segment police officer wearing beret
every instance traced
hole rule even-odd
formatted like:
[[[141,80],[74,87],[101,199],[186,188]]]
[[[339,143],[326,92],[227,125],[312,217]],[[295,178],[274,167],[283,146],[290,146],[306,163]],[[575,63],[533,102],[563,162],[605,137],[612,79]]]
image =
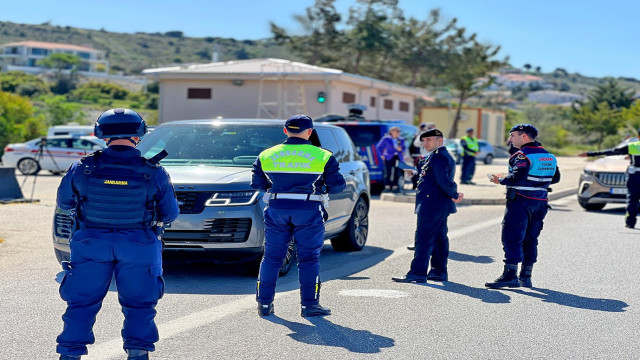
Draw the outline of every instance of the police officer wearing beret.
[[[546,151],[540,144],[535,141],[538,131],[532,124],[519,124],[510,129],[509,142],[519,150],[512,155],[509,160],[509,171],[507,176],[491,175],[491,182],[507,186],[506,209],[502,224],[502,243],[505,254],[503,274],[493,282],[489,282],[484,285],[490,288],[501,288],[532,287],[531,277],[533,265],[537,259],[538,238],[543,227],[543,221],[548,211],[548,186],[560,181],[560,174],[555,156]],[[522,263],[520,274],[517,274],[518,263]]]
[[[437,281],[448,281],[447,263],[449,251],[449,241],[447,235],[447,220],[449,215],[457,211],[455,204],[462,200],[463,194],[457,192],[457,186],[454,180],[455,164],[454,160],[443,145],[443,133],[437,129],[430,129],[419,136],[425,149],[431,154],[420,162],[418,166],[419,177],[416,192],[415,212],[417,216],[417,226],[415,234],[415,252],[408,274],[391,278],[397,282],[408,282],[423,283],[428,280]],[[432,268],[427,272],[430,260]]]
[[[636,141],[623,144],[615,148],[598,151],[592,151],[579,154],[582,157],[603,155],[607,156],[616,155],[629,155],[630,159],[630,164],[627,169],[627,197],[625,221],[625,226],[628,228],[635,228],[638,211],[638,205],[640,201],[640,141],[636,140]],[[638,133],[640,137],[640,130]]]
[[[314,146],[308,140],[313,130],[312,119],[305,115],[294,115],[285,122],[284,132],[287,136],[286,142],[262,151],[253,165],[252,188],[265,192],[264,198],[267,205],[264,211],[265,233],[265,249],[259,272],[257,287],[258,312],[260,316],[267,316],[275,312],[273,303],[279,270],[285,258],[290,240],[295,239],[297,249],[301,304],[301,315],[305,317],[331,315],[330,309],[319,305],[319,299],[321,283],[319,273],[319,257],[324,241],[324,222],[327,218],[328,193],[341,193],[347,184],[339,171],[339,164],[330,151]]]
[[[159,338],[154,319],[156,312],[155,307],[164,290],[160,236],[163,224],[171,222],[178,216],[179,208],[169,176],[157,162],[166,155],[166,151],[151,159],[145,159],[135,147],[147,129],[145,122],[136,112],[126,109],[112,109],[103,113],[96,122],[94,132],[98,138],[105,139],[109,148],[94,153],[73,164],[63,178],[58,189],[57,206],[75,216],[77,227],[70,240],[71,260],[62,264],[65,274],[60,286],[60,295],[68,304],[63,317],[64,329],[57,339],[57,351],[64,360],[78,359],[87,353],[87,344],[94,343],[93,324],[115,273],[119,300],[125,318],[122,333],[124,348],[130,360],[145,360]]]

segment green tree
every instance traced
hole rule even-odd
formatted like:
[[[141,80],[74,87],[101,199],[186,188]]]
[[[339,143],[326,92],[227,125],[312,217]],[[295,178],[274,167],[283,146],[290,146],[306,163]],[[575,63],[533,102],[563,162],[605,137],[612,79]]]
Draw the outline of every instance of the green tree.
[[[441,72],[441,77],[444,82],[452,87],[457,93],[457,108],[452,127],[448,136],[452,138],[456,136],[461,116],[461,112],[465,102],[469,98],[481,92],[481,91],[492,84],[492,78],[484,83],[479,84],[477,80],[507,63],[507,59],[501,60],[494,59],[500,50],[500,46],[487,45],[479,43],[475,40],[475,33],[468,38],[464,36],[465,29],[461,28],[458,33],[449,37],[449,42],[454,45],[447,51]]]
[[[34,114],[34,109],[32,104],[27,98],[6,92],[0,91],[0,153],[8,143],[23,141],[29,133],[26,129]]]
[[[573,109],[577,112],[582,108],[586,107],[594,112],[599,108],[601,103],[604,102],[612,109],[619,110],[630,107],[634,100],[635,91],[629,88],[623,88],[614,78],[606,78],[603,84],[598,85],[587,95],[587,99],[583,101],[578,100],[573,103]]]
[[[380,61],[379,54],[388,54],[392,51],[394,46],[393,37],[393,27],[394,23],[403,19],[402,11],[398,7],[398,0],[357,0],[363,6],[350,8],[350,14],[347,23],[353,27],[346,32],[347,46],[353,50],[353,55],[347,58],[350,62],[349,67],[350,72],[354,74],[361,74],[365,73],[360,68],[363,59],[377,59],[373,61]]]
[[[10,71],[8,72],[0,72],[0,91],[11,92],[23,96],[35,96],[49,93],[49,89],[46,83],[39,77],[19,71]]]
[[[397,26],[399,29],[399,35],[396,40],[396,47],[395,56],[402,68],[410,71],[410,77],[407,83],[410,86],[425,86],[433,82],[433,79],[437,77],[437,69],[442,68],[443,54],[442,43],[444,38],[453,30],[457,21],[455,18],[441,28],[439,23],[440,15],[440,10],[432,10],[429,15],[427,21],[420,21],[412,17],[407,19]]]
[[[294,18],[304,29],[307,35],[301,36],[289,36],[284,29],[270,22],[271,31],[274,39],[278,44],[285,44],[295,53],[303,58],[305,62],[314,65],[323,65],[330,64],[337,60],[342,49],[343,35],[342,31],[338,30],[338,25],[341,20],[341,16],[337,12],[334,4],[335,0],[316,0],[314,6],[307,8],[305,15],[295,15]]]
[[[76,81],[76,76],[81,60],[78,56],[65,53],[55,53],[39,61],[38,64],[56,70],[55,75],[55,82],[51,89],[55,94],[66,94],[75,88]],[[69,72],[65,75],[65,70]]]
[[[623,119],[620,111],[612,108],[604,101],[600,103],[595,111],[586,106],[579,109],[573,113],[573,120],[587,133],[596,135],[595,143],[597,144],[598,149],[600,149],[606,136],[616,134],[623,122]]]
[[[85,114],[82,111],[80,105],[73,103],[67,101],[66,97],[58,95],[46,98],[45,101],[45,107],[47,123],[51,126],[58,125],[63,125],[72,122],[81,122]]]

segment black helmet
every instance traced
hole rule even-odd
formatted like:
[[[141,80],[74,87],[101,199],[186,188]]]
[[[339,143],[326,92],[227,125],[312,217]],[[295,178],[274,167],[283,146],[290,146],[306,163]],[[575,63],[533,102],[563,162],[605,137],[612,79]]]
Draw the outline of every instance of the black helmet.
[[[94,135],[100,139],[109,138],[121,138],[140,137],[147,133],[147,127],[146,123],[139,114],[132,110],[120,108],[108,110],[101,114],[94,126]]]

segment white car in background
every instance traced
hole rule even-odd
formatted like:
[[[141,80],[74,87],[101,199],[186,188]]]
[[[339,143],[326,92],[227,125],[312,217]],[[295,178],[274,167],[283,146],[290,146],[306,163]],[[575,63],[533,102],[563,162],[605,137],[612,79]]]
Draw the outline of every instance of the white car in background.
[[[41,170],[46,170],[56,174],[64,172],[68,169],[73,162],[95,151],[106,148],[105,142],[93,136],[77,136],[66,135],[62,136],[45,137],[31,140],[24,143],[16,143],[7,145],[1,158],[3,166],[15,167],[24,175],[35,175]]]

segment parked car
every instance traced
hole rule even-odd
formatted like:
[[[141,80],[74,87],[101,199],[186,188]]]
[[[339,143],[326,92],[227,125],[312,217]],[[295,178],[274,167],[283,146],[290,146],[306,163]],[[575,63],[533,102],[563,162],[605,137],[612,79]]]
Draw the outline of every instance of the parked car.
[[[417,126],[409,125],[400,120],[394,121],[345,121],[331,122],[331,124],[345,129],[355,145],[362,160],[366,163],[370,173],[371,194],[380,194],[384,189],[384,163],[375,146],[382,137],[389,132],[389,128],[396,126],[400,127],[401,131],[401,135],[405,140],[407,150],[417,132]],[[412,166],[412,160],[406,150],[403,160]],[[403,184],[405,181],[403,173],[403,178],[399,179],[399,184]]]
[[[93,136],[80,136],[65,135],[61,136],[57,136],[34,139],[23,143],[18,143],[8,144],[4,149],[2,160],[4,166],[16,167],[23,175],[35,175],[41,170],[47,170],[55,174],[61,173],[67,170],[73,162],[96,150],[104,149],[106,146],[105,142]]]
[[[56,126],[52,126],[48,129],[47,133],[47,137],[57,136],[62,135],[74,135],[78,136],[85,135],[93,135],[94,129],[94,125],[58,125]]]
[[[161,163],[171,176],[180,207],[180,213],[177,219],[167,227],[163,237],[166,253],[186,252],[197,253],[214,262],[245,262],[253,272],[257,271],[264,247],[263,194],[251,188],[252,165],[261,151],[284,141],[285,137],[282,131],[285,121],[271,120],[198,120],[176,121],[160,125],[137,146],[144,156],[151,157],[165,148],[169,154]],[[333,152],[340,165],[340,170],[346,181],[346,189],[338,194],[331,194],[328,208],[329,218],[325,223],[326,235],[335,250],[344,251],[356,251],[364,248],[368,234],[368,214],[370,202],[369,175],[366,165],[361,161],[350,138],[343,129],[326,124],[316,124],[310,142]],[[54,220],[53,238],[56,257],[61,261],[69,258],[69,239],[73,226],[72,220],[65,211],[57,209]],[[280,272],[285,275],[296,260],[295,248],[292,241]]]
[[[494,148],[491,144],[484,140],[478,139],[479,150],[476,156],[476,161],[482,161],[486,164],[491,164],[493,160],[496,156],[496,152]],[[446,139],[444,144],[447,149],[455,160],[457,164],[461,163],[463,157],[461,156],[463,149],[459,139]]]
[[[626,183],[627,181],[627,169],[629,162],[625,155],[618,155],[603,157],[588,163],[585,167],[579,179],[578,200],[580,206],[589,211],[602,210],[607,203],[626,203],[627,191]],[[637,141],[637,138],[632,138],[618,145],[619,146],[629,141]]]

